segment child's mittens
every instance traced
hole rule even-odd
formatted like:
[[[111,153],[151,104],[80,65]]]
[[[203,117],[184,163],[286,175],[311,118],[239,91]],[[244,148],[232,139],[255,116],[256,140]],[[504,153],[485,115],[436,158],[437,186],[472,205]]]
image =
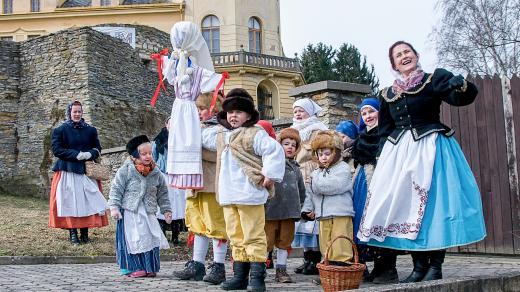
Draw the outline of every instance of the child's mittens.
[[[120,220],[122,217],[122,215],[118,208],[112,208],[110,209],[111,213],[111,217],[115,220]]]
[[[164,212],[165,221],[167,224],[171,224],[172,220],[172,213],[170,212],[166,212],[165,214]]]
[[[303,220],[310,221],[314,221],[315,219],[314,212],[301,212],[301,217]]]

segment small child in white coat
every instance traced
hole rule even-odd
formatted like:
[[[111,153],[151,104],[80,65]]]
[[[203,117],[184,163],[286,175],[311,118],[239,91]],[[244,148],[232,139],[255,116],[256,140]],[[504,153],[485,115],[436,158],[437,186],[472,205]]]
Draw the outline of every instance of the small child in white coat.
[[[267,244],[265,230],[265,213],[264,206],[270,193],[274,192],[273,183],[282,181],[285,170],[285,157],[283,149],[277,141],[271,138],[263,128],[255,125],[259,119],[259,114],[254,105],[253,99],[246,90],[237,88],[230,91],[222,105],[223,110],[217,116],[220,125],[204,129],[203,134],[203,146],[209,150],[217,151],[217,181],[218,201],[223,207],[226,229],[232,248],[234,278],[222,283],[221,288],[227,290],[247,289],[253,291],[265,291],[266,260]]]

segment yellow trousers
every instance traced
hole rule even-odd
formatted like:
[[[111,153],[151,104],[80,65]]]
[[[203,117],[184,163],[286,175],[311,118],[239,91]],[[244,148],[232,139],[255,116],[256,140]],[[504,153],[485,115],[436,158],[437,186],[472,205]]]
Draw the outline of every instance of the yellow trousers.
[[[264,205],[227,205],[223,207],[226,228],[226,232],[229,238],[232,250],[232,256],[234,261],[245,262],[266,262],[267,245],[266,234],[264,229],[265,223],[265,214]]]
[[[352,217],[342,216],[344,217],[335,217],[328,219],[319,220],[319,240],[320,250],[324,259],[326,254],[327,248],[336,237],[340,235],[343,235],[353,239],[353,228]],[[332,261],[347,262],[352,262],[353,256],[352,244],[348,241],[344,239],[337,239],[334,243],[329,253],[328,259]]]
[[[217,202],[215,193],[203,192],[199,192],[196,197],[191,197],[186,199],[186,205],[185,222],[190,232],[199,235],[221,240],[227,239],[223,210],[221,206]]]

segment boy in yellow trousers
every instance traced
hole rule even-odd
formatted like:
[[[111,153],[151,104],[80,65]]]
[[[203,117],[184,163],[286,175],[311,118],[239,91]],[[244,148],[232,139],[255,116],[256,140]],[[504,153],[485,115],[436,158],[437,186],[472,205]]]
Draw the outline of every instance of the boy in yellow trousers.
[[[234,290],[265,291],[266,261],[267,244],[265,230],[265,216],[264,205],[268,198],[268,194],[274,191],[273,184],[282,180],[285,169],[285,159],[284,152],[280,144],[269,136],[260,126],[255,126],[259,118],[259,114],[249,93],[243,89],[235,88],[228,93],[222,105],[223,110],[217,115],[219,126],[204,129],[202,135],[203,147],[209,150],[217,151],[217,178],[218,202],[223,208],[227,234],[230,240],[233,259],[233,278],[221,284],[221,288],[225,290]]]

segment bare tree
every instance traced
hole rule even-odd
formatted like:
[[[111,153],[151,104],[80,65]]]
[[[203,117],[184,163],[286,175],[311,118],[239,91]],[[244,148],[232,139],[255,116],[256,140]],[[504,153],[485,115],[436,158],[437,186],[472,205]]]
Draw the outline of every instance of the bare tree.
[[[509,76],[520,73],[520,0],[439,0],[436,8],[440,8],[443,14],[441,21],[434,28],[430,36],[436,48],[438,58],[441,64],[452,69],[470,74],[487,75],[497,74]]]

